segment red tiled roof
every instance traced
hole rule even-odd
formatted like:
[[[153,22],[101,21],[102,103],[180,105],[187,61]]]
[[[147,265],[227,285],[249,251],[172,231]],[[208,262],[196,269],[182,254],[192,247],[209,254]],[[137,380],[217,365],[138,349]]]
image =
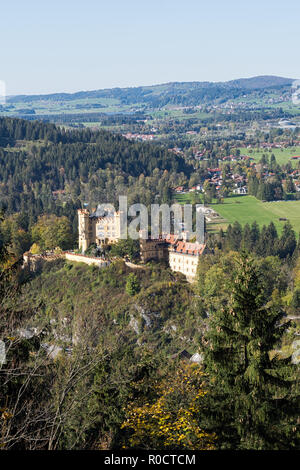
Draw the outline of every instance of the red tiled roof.
[[[173,245],[174,244],[177,242],[178,238],[178,236],[176,236],[173,234],[168,234],[168,236],[167,234],[165,238],[166,242],[167,242]]]
[[[178,241],[178,243],[174,246],[174,250],[179,253],[181,253],[193,255],[201,255],[205,249],[205,245],[197,243],[198,242],[193,243],[182,241]]]

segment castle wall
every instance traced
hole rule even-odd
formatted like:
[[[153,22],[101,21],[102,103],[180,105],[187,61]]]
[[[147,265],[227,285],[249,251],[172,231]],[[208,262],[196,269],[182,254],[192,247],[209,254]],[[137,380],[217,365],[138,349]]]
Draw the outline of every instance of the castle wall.
[[[103,268],[109,265],[111,263],[107,260],[104,260],[100,258],[92,257],[88,257],[80,254],[76,254],[68,252],[65,252],[65,259],[69,261],[80,262],[90,265],[95,265],[99,267],[99,268]]]
[[[36,272],[47,262],[53,261],[57,259],[64,258],[69,261],[77,262],[81,262],[90,265],[96,265],[100,268],[104,268],[110,264],[110,261],[99,258],[93,257],[88,257],[81,254],[77,254],[70,252],[63,252],[59,254],[49,252],[44,254],[31,254],[30,252],[26,252],[23,256],[23,267],[28,269],[32,272]]]
[[[157,240],[145,239],[147,240],[140,239],[140,253],[141,261],[145,263],[151,260],[168,260],[168,254],[167,245],[164,240]]]

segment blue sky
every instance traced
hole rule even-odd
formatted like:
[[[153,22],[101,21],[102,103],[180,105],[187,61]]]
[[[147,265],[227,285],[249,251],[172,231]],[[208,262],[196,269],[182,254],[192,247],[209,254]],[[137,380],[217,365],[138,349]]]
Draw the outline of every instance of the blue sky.
[[[257,75],[277,75],[300,79],[300,62],[299,58],[300,32],[299,24],[300,10],[300,0],[258,0],[246,1],[238,0],[74,0],[11,0],[0,3],[0,80],[6,81],[7,94],[61,92],[156,84],[172,81],[221,81]]]

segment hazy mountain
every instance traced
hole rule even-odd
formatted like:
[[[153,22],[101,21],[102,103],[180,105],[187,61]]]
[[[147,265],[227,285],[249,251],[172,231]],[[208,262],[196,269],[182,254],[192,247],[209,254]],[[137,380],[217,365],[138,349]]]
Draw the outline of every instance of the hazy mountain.
[[[43,100],[58,101],[66,101],[78,99],[94,98],[111,98],[118,99],[123,103],[132,103],[143,102],[151,104],[155,106],[163,105],[169,102],[174,102],[174,104],[195,104],[199,100],[207,102],[215,99],[224,98],[234,98],[245,92],[272,88],[285,87],[289,87],[293,83],[294,79],[272,76],[259,76],[255,77],[233,80],[226,82],[172,82],[158,85],[124,88],[118,88],[104,89],[89,91],[81,91],[74,93],[58,93],[42,95],[21,95],[8,98],[7,102],[33,102]]]
[[[294,79],[286,78],[275,76],[258,76],[249,78],[233,80],[225,83],[230,87],[233,87],[249,89],[255,89],[268,88],[282,86],[287,86],[291,85],[294,81]]]

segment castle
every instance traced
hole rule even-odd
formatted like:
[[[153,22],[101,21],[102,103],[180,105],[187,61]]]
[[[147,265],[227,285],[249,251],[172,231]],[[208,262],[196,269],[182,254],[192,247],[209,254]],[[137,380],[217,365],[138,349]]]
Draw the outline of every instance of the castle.
[[[155,239],[146,239],[140,238],[140,258],[143,263],[153,260],[159,261],[163,260],[169,263],[170,268],[174,271],[183,273],[189,282],[195,279],[200,256],[204,254],[206,250],[206,245],[195,242],[193,243],[187,241],[183,231],[183,239],[171,234]],[[120,213],[104,209],[101,213],[96,211],[91,213],[86,209],[78,209],[78,215],[79,237],[79,249],[84,253],[93,242],[99,246],[105,243],[109,244],[117,242],[120,238]]]
[[[197,273],[197,267],[199,262],[200,256],[206,252],[206,244],[201,244],[196,242],[192,243],[171,234],[156,240],[148,239],[144,240],[140,239],[140,253],[141,261],[145,263],[151,260],[166,260],[173,271],[180,272],[186,276],[187,280],[192,282],[195,278]]]
[[[120,239],[120,212],[113,212],[108,209],[104,209],[101,213],[95,212],[91,213],[86,209],[78,209],[79,249],[84,253],[92,243],[96,243],[98,246],[104,243],[108,243],[108,244],[116,242]]]

